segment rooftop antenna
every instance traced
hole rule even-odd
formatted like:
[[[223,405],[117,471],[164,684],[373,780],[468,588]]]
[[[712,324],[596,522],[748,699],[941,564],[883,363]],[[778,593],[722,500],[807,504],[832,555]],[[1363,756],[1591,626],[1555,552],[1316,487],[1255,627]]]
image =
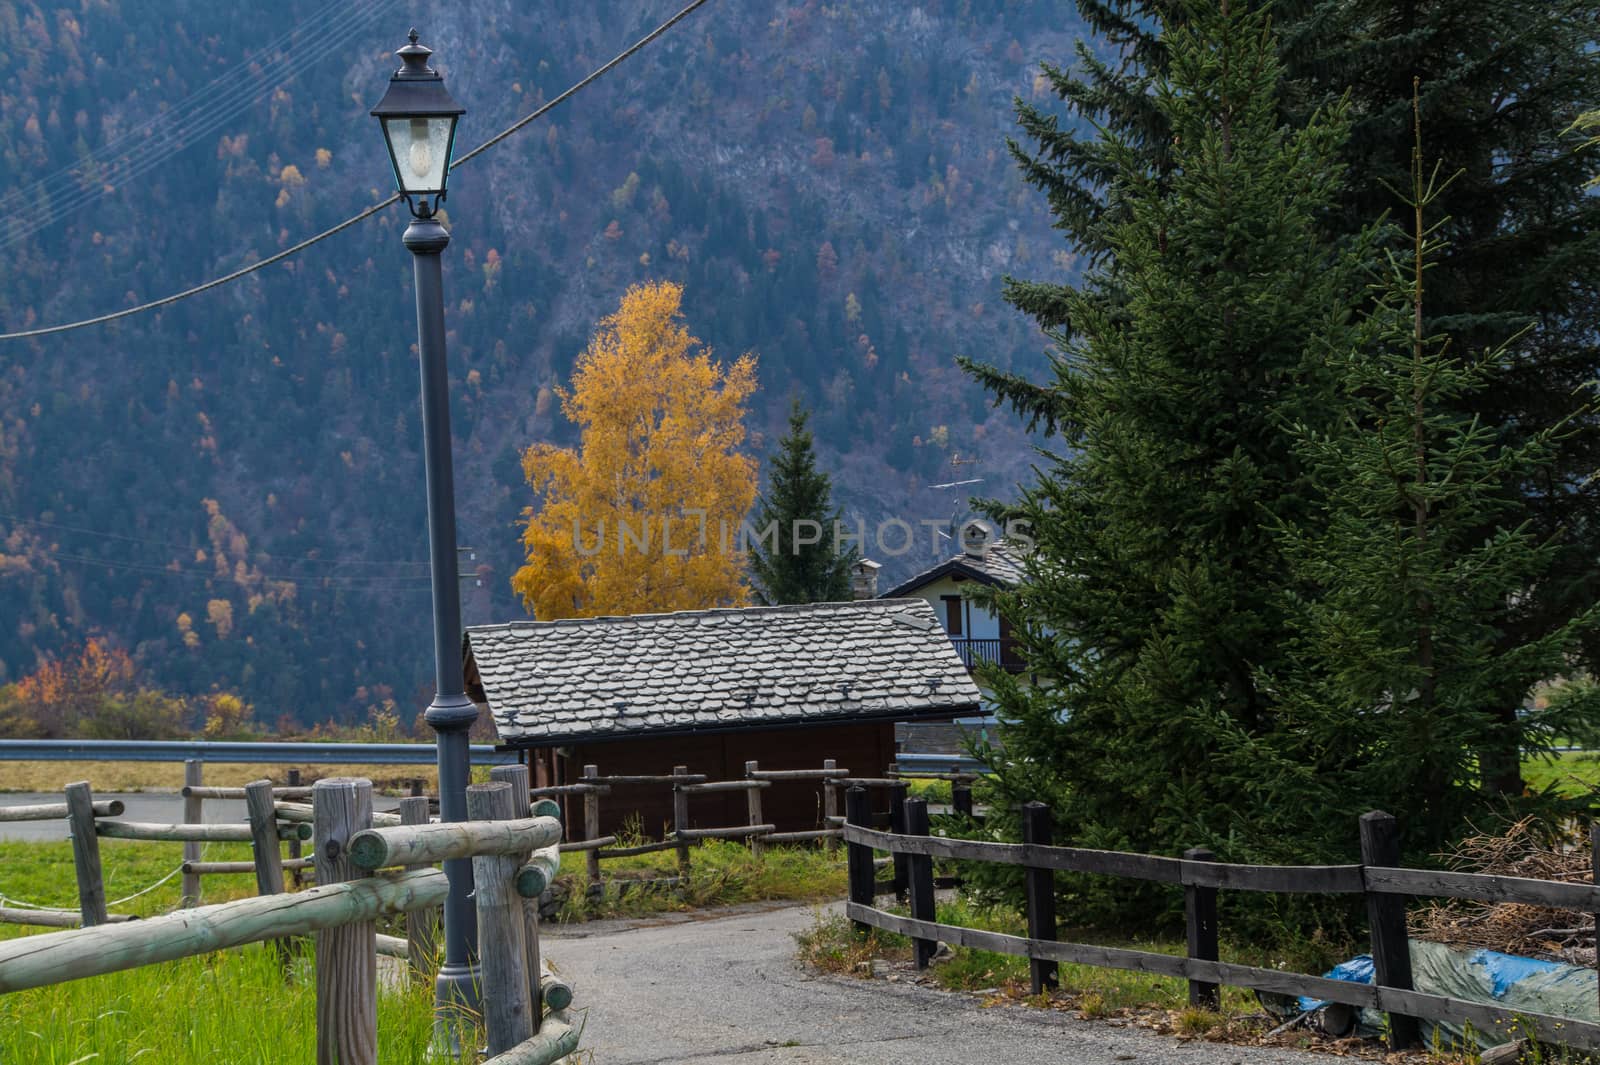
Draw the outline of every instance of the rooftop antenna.
[[[983,478],[971,478],[954,480],[949,482],[927,485],[928,489],[949,489],[983,482]],[[961,466],[975,464],[980,460],[973,458],[962,458],[959,452],[952,452],[950,462],[953,472],[959,475]]]
[[[935,490],[949,490],[982,483],[985,478],[976,478],[958,479],[947,482],[927,485],[927,488]],[[949,525],[949,531],[936,530],[936,535],[952,541],[956,540],[957,525],[961,517],[962,510],[958,503],[953,510]],[[949,464],[958,478],[962,466],[975,464],[980,461],[976,458],[963,458],[959,452],[952,452]]]

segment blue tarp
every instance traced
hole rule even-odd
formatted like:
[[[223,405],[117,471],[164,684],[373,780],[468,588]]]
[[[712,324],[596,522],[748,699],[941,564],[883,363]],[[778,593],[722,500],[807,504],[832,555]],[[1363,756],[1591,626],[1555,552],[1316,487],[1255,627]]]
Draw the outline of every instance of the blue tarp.
[[[1426,941],[1410,940],[1414,988],[1418,991],[1526,1011],[1600,1022],[1600,979],[1594,969],[1477,948],[1461,949]],[[1383,1015],[1368,1009],[1353,1018],[1347,1006],[1330,1008],[1330,1003],[1308,997],[1282,1000],[1280,1014],[1310,1013],[1319,1018],[1326,1012],[1328,1023],[1317,1025],[1333,1034],[1346,1034],[1353,1019],[1356,1033],[1374,1037],[1382,1032]],[[1369,984],[1375,980],[1371,955],[1360,955],[1343,962],[1325,974],[1330,979]],[[1426,1035],[1443,1046],[1460,1042],[1464,1033],[1461,1026],[1445,1022]],[[1483,1032],[1475,1034],[1480,1046],[1492,1045]]]

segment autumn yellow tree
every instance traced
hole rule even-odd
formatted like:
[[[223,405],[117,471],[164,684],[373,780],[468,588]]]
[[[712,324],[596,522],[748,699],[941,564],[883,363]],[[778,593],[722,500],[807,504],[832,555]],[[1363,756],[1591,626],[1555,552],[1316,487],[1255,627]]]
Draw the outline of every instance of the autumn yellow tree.
[[[616,312],[601,321],[576,365],[571,390],[558,390],[565,416],[581,428],[576,450],[537,443],[523,454],[523,470],[538,499],[526,512],[526,564],[512,577],[513,588],[539,620],[742,605],[749,597],[738,530],[757,493],[757,462],[738,451],[745,438],[745,403],[755,388],[755,359],[748,353],[724,368],[686,327],[680,310],[682,287],[667,281],[631,287]]]

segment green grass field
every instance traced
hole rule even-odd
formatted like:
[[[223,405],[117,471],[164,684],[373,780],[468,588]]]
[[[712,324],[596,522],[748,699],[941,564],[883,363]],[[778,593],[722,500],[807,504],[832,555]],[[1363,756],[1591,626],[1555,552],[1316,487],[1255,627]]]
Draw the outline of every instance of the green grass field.
[[[1600,752],[1575,752],[1563,751],[1548,757],[1531,757],[1524,760],[1523,767],[1524,778],[1530,788],[1541,790],[1552,785],[1562,794],[1580,796],[1600,790]]]
[[[286,974],[271,949],[254,946],[11,994],[0,1000],[0,1061],[10,1065],[128,1065],[160,1061],[172,1065],[274,1065],[315,1060],[315,987],[311,951],[303,951]],[[74,909],[77,901],[70,843],[0,842],[0,894],[23,903]],[[380,1061],[421,1065],[425,1060],[432,1024],[432,989],[397,986],[382,989],[379,1004]],[[101,840],[101,853],[108,900],[118,900],[150,887],[175,870],[181,860],[181,845]],[[174,876],[147,893],[111,908],[113,912],[151,916],[171,911],[179,901],[180,877]],[[206,877],[203,902],[214,903],[255,893],[252,876]],[[248,844],[209,844],[204,851],[206,860],[246,860]],[[48,934],[49,930],[0,923],[0,939]]]

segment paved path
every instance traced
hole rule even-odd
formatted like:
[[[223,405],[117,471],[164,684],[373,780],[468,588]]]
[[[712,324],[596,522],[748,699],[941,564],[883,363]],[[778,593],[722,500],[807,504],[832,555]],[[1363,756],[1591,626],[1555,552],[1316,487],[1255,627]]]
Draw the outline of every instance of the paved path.
[[[793,1065],[1116,1065],[1127,1062],[1169,1065],[1313,1065],[1320,1058],[1296,1052],[1178,1041],[1141,1030],[1081,1020],[1070,1014],[1019,1007],[980,1008],[973,996],[942,992],[904,983],[815,975],[797,966],[792,934],[811,926],[810,910],[788,906],[741,911],[708,920],[649,920],[546,927],[546,955],[574,986],[575,1006],[588,1008],[582,1046],[593,1054],[593,1065],[727,1065]]]

